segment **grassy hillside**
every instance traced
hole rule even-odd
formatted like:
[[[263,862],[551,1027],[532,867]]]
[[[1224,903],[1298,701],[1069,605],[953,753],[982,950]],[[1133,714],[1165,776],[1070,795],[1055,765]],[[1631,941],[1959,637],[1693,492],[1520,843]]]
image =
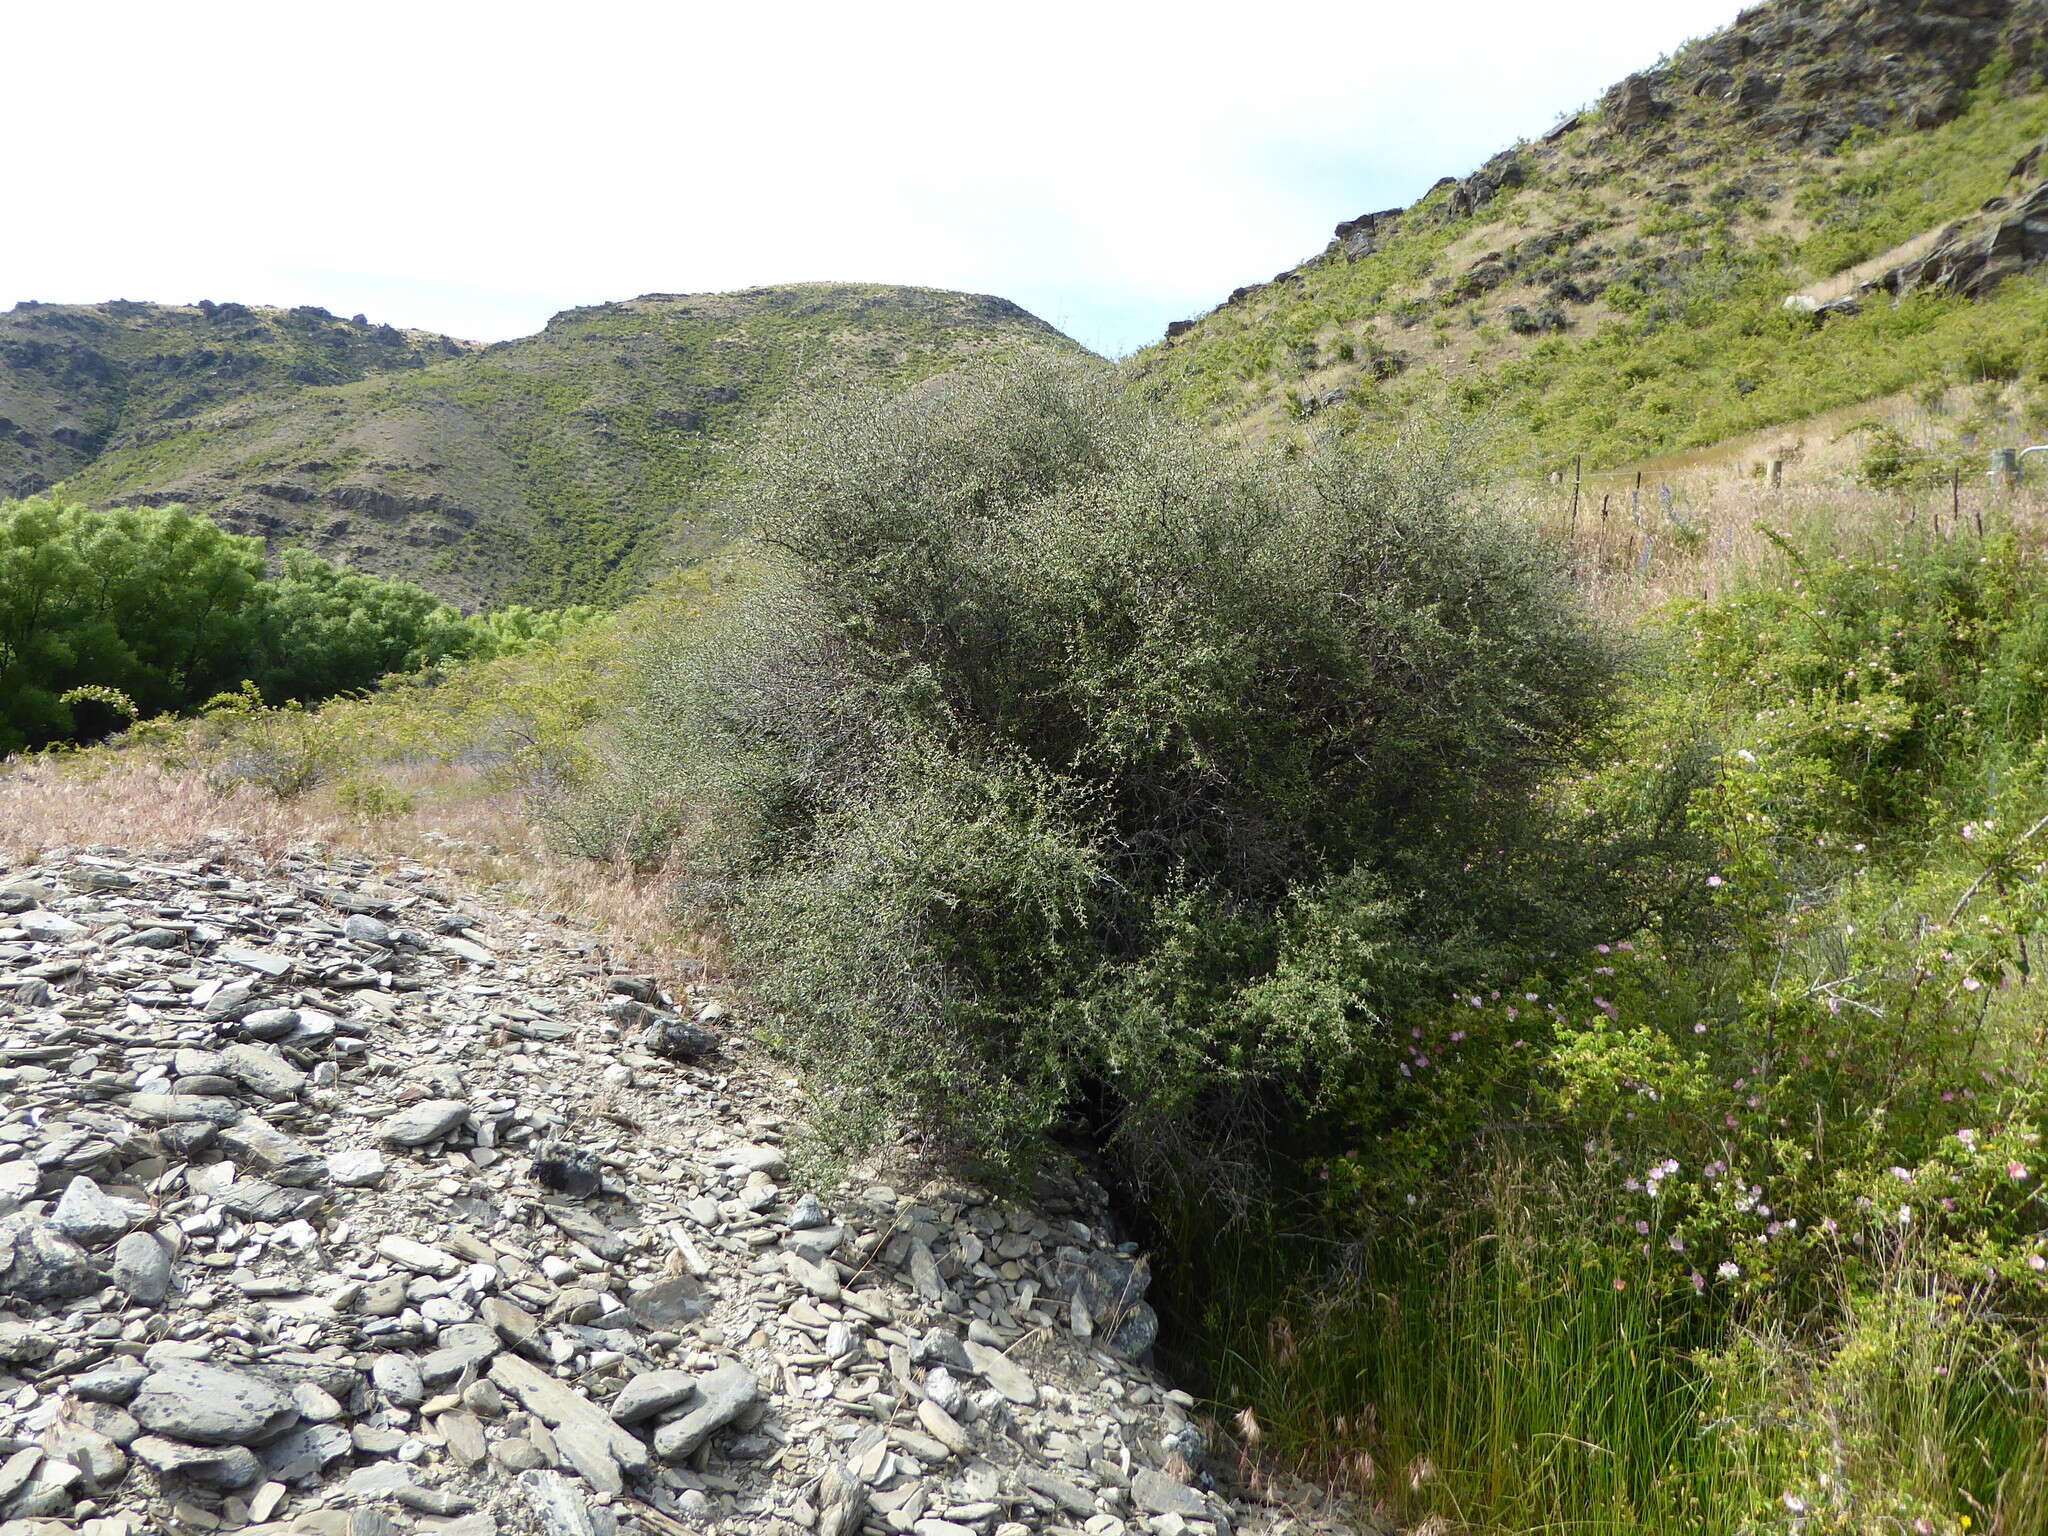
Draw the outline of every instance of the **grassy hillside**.
[[[377,373],[417,369],[471,350],[471,343],[371,323],[361,316],[344,321],[312,306],[285,310],[203,301],[188,307],[117,301],[93,305],[22,304],[0,315],[0,497],[29,494],[62,480],[106,451],[143,444],[206,411],[249,396],[352,381]]]
[[[1006,300],[884,285],[808,284],[716,295],[654,295],[564,312],[534,336],[478,349],[451,342],[431,365],[362,366],[308,383],[294,377],[247,389],[213,408],[100,439],[105,450],[62,466],[70,495],[93,504],[186,503],[237,531],[415,582],[465,605],[515,599],[553,603],[612,600],[635,588],[651,570],[717,541],[708,527],[725,455],[770,413],[809,392],[869,379],[909,382],[986,351],[1080,351],[1078,345]]]
[[[1366,432],[1432,406],[1494,408],[1519,431],[1516,454],[1552,468],[1583,452],[1590,467],[1679,450],[1895,391],[1963,382],[2025,383],[2001,402],[2039,411],[2039,342],[2048,296],[2037,276],[2020,274],[1976,299],[1928,282],[1896,302],[1889,293],[1818,315],[1785,305],[1798,292],[1820,305],[1938,242],[1941,230],[1978,242],[2048,173],[2031,155],[2048,131],[2040,65],[2048,11],[2008,0],[1928,0],[1876,8],[1830,0],[1765,6],[1609,92],[1599,106],[1501,154],[1465,181],[1444,180],[1413,207],[1345,222],[1325,253],[1231,300],[1132,361],[1132,372],[1154,395],[1227,432],[1265,437],[1315,423]]]

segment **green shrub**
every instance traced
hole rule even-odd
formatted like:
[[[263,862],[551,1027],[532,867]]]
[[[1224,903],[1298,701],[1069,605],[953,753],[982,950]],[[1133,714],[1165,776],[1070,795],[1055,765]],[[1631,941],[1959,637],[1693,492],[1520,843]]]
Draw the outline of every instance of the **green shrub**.
[[[1606,821],[1560,838],[1538,788],[1575,764],[1616,703],[1621,649],[1583,613],[1551,553],[1476,502],[1450,449],[1411,444],[1377,458],[1233,456],[1148,413],[1100,374],[980,372],[803,419],[763,449],[755,513],[771,572],[696,644],[664,654],[620,735],[616,767],[563,823],[586,851],[656,857],[680,838],[690,899],[717,906],[790,1051],[811,1067],[835,1134],[856,1144],[908,1124],[992,1162],[1018,1162],[1051,1130],[1087,1119],[1143,1163],[1233,1142],[1288,1092],[1307,1095],[1352,1076],[1399,999],[1487,956],[1591,938],[1649,893],[1628,877],[1630,840]]]

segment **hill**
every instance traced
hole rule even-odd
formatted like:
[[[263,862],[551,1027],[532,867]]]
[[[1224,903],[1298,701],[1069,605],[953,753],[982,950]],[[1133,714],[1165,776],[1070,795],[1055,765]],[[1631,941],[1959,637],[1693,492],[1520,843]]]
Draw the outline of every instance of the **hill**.
[[[562,312],[537,335],[486,347],[294,312],[119,305],[23,307],[6,319],[23,341],[0,355],[0,401],[28,402],[3,412],[28,427],[36,447],[5,463],[17,495],[63,478],[71,495],[96,505],[183,502],[232,529],[422,585],[464,605],[515,599],[549,603],[601,601],[626,594],[652,569],[716,540],[712,520],[726,454],[769,413],[810,391],[871,379],[911,381],[990,350],[1082,351],[1062,334],[1004,299],[915,288],[807,283],[717,295],[653,295]],[[238,310],[227,345],[200,345],[226,310]]]
[[[106,452],[149,441],[212,408],[255,395],[358,380],[372,374],[418,369],[474,349],[471,343],[372,323],[362,316],[344,321],[319,308],[272,309],[203,300],[188,307],[120,301],[91,305],[24,303],[0,315],[0,495],[22,496],[64,479]]]
[[[1613,87],[1598,104],[1499,154],[1466,178],[1445,178],[1413,205],[1345,219],[1324,251],[1266,283],[1250,285],[1131,360],[1131,372],[1152,394],[1229,433],[1265,436],[1316,423],[1371,433],[1428,408],[1491,408],[1516,430],[1515,452],[1551,469],[1583,452],[1589,467],[1692,447],[1902,390],[1989,385],[1968,402],[1985,424],[2010,412],[2036,421],[2048,410],[2031,343],[2048,317],[2048,292],[2030,271],[2048,252],[2038,224],[2048,185],[2039,150],[2048,129],[2048,7],[2035,0],[1780,0]]]

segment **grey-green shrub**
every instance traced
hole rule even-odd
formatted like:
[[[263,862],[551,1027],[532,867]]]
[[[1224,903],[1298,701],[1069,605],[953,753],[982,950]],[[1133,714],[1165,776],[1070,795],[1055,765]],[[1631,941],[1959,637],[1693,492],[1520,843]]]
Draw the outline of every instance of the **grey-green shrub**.
[[[1350,1072],[1394,1001],[1506,946],[1570,943],[1620,921],[1626,838],[1584,829],[1558,847],[1538,790],[1572,766],[1610,710],[1622,658],[1617,642],[1586,615],[1550,553],[1477,502],[1446,446],[1414,444],[1370,460],[1332,452],[1290,460],[1226,452],[1149,412],[1099,372],[1045,369],[954,374],[900,398],[862,397],[790,424],[763,449],[752,509],[769,572],[759,587],[651,666],[643,700],[619,726],[615,765],[563,822],[569,840],[593,853],[681,857],[686,899],[720,912],[738,957],[824,1100],[827,1127],[853,1145],[911,1126],[990,1162],[1014,1162],[1057,1129],[1085,1119],[1156,1169],[1251,1145],[1272,1107]],[[1523,872],[1548,841],[1540,881]]]

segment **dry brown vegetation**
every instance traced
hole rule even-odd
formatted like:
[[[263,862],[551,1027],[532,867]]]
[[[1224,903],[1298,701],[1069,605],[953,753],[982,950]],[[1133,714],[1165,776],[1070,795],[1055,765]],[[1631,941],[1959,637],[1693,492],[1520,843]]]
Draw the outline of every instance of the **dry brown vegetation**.
[[[548,848],[517,793],[493,793],[473,769],[385,766],[378,776],[413,802],[407,810],[371,818],[350,815],[328,790],[283,800],[244,785],[223,795],[210,789],[202,772],[100,753],[83,757],[15,758],[0,775],[0,865],[31,862],[59,847],[109,846],[165,855],[229,841],[271,859],[314,843],[385,862],[410,857],[431,864],[471,887],[527,908],[584,923],[613,938],[616,962],[656,969],[680,979],[701,979],[716,963],[712,945],[677,922],[662,874],[561,856]]]

